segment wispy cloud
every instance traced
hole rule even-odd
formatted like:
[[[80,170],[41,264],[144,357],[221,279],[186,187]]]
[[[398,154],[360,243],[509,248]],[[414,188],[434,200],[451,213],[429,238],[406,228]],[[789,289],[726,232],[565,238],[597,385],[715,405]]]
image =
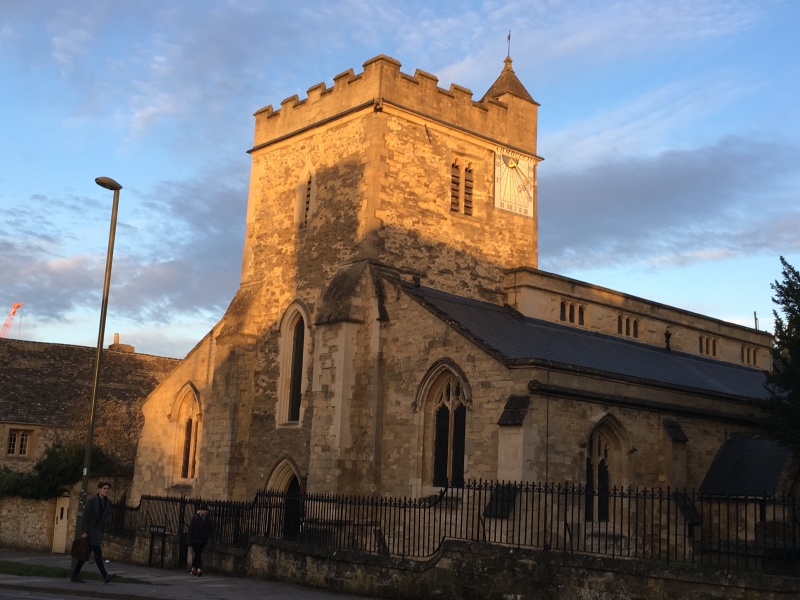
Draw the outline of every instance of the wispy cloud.
[[[166,323],[193,315],[219,315],[235,293],[239,279],[238,269],[244,232],[244,217],[247,195],[247,173],[232,165],[207,170],[204,176],[187,181],[165,181],[148,193],[146,203],[134,214],[132,223],[120,223],[118,227],[127,233],[118,236],[113,273],[114,292],[110,304],[110,311],[130,319],[141,319],[153,323]],[[0,231],[0,278],[4,283],[4,296],[26,299],[27,310],[42,320],[64,320],[80,306],[98,304],[105,263],[105,254],[69,254],[66,237],[72,228],[59,218],[73,210],[88,212],[85,205],[67,199],[54,214],[59,223],[40,218],[41,212],[35,208],[17,211],[10,228]]]
[[[797,178],[795,165],[800,161],[800,146],[728,136],[711,145],[694,149],[665,151],[652,157],[611,157],[603,162],[597,161],[586,169],[548,173],[543,170],[540,180],[540,228],[542,261],[548,269],[582,268],[640,263],[651,266],[680,265],[757,252],[787,253],[800,251],[800,213],[795,188]]]

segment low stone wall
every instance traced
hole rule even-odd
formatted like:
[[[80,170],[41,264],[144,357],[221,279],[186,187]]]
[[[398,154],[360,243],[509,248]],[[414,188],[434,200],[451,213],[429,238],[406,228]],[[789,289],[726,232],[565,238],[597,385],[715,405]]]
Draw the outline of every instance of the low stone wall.
[[[0,546],[5,547],[30,550],[51,551],[55,516],[56,500],[30,500],[17,497],[0,498]]]
[[[800,598],[800,578],[743,572],[733,573],[704,568],[640,560],[627,560],[510,548],[497,545],[446,540],[437,554],[426,562],[314,547],[302,544],[258,537],[253,539],[249,550],[209,546],[203,556],[205,569],[241,576],[280,581],[339,592],[399,600],[448,599],[471,600],[697,600],[742,599],[779,600]],[[108,538],[103,552],[111,559],[148,564],[151,533],[141,530],[134,539]],[[167,535],[165,547],[165,568],[177,566],[179,548],[177,536]],[[152,566],[160,565],[160,536],[154,536]]]
[[[162,545],[162,535],[158,534],[151,535],[147,530],[138,531],[134,538],[129,538],[111,535],[105,536],[103,544],[103,553],[104,557],[114,561],[161,567],[168,569],[177,568],[179,563],[179,545],[178,536],[174,534],[165,534]],[[163,550],[163,563],[162,560],[162,548]]]
[[[800,580],[791,577],[744,573],[734,574],[696,567],[676,566],[641,560],[628,560],[517,549],[494,545],[446,540],[437,554],[428,561],[410,561],[338,551],[327,551],[274,540],[261,539],[252,545],[242,567],[230,569],[237,563],[224,553],[211,553],[213,563],[225,571],[347,593],[369,595],[398,600],[445,598],[469,600],[538,600],[543,599],[576,600],[646,599],[693,600],[756,598],[761,600],[800,599]]]

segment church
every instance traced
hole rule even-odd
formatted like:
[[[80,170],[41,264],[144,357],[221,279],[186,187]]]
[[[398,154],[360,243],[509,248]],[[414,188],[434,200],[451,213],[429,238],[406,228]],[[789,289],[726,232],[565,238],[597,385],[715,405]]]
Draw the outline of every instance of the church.
[[[785,481],[789,455],[754,434],[749,400],[763,396],[763,369],[770,369],[772,337],[767,333],[538,270],[537,127],[539,105],[514,73],[510,56],[496,81],[478,101],[464,86],[439,87],[437,77],[419,70],[408,76],[395,59],[382,55],[367,61],[359,74],[350,69],[308,89],[305,99],[295,95],[255,113],[255,130],[240,287],[222,318],[145,400],[130,502],[146,494],[249,501],[258,490],[417,497],[470,480],[569,482],[604,489],[628,485],[692,488],[723,481],[745,445],[750,467],[765,492]]]

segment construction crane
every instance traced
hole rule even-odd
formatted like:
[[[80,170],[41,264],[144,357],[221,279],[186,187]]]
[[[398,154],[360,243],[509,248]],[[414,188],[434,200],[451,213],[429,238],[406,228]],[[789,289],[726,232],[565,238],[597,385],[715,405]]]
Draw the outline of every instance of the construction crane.
[[[21,303],[13,303],[11,310],[5,322],[0,330],[0,339],[5,338],[12,325],[15,316],[19,308],[20,308],[25,304]]]

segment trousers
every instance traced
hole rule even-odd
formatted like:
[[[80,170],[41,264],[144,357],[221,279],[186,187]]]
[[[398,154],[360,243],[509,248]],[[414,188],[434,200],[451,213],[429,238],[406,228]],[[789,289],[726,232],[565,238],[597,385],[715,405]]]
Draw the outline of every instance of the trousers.
[[[195,569],[202,569],[202,553],[204,548],[206,544],[205,542],[192,542],[193,553],[192,568]]]
[[[102,576],[105,578],[108,574],[104,566],[101,547],[100,545],[91,545],[92,552],[94,553],[95,559],[96,564]],[[86,561],[78,561],[76,565],[75,569],[73,573],[73,577],[78,577],[82,568]]]

